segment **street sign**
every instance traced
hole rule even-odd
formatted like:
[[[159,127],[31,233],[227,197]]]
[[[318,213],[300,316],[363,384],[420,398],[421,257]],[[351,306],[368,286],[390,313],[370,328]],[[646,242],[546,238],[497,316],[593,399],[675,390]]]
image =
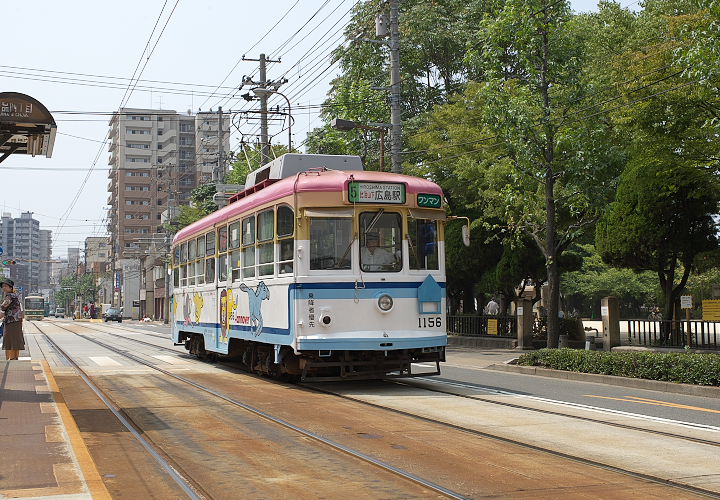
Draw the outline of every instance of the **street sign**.
[[[681,296],[680,299],[681,309],[692,309],[693,307],[692,300],[692,296]]]

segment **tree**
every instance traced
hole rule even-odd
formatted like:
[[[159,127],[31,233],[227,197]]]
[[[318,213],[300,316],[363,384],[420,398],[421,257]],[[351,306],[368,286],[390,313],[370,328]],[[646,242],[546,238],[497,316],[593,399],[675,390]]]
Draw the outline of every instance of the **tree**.
[[[215,184],[209,183],[197,187],[191,191],[191,205],[187,205],[180,207],[179,215],[163,225],[168,233],[174,233],[213,212],[219,208],[213,200],[213,195],[217,192]]]
[[[646,149],[643,153],[636,153],[622,177],[616,198],[597,227],[596,245],[605,262],[639,271],[649,270],[657,273],[664,300],[663,317],[672,318],[673,305],[686,285],[695,258],[698,254],[718,247],[718,223],[713,217],[720,201],[720,191],[709,173],[690,164],[677,162],[677,158],[670,151]]]
[[[231,164],[231,168],[226,178],[226,183],[244,185],[248,174],[253,171],[263,166],[262,159],[262,149],[260,144],[252,144],[242,143],[240,152],[237,153],[235,159]],[[270,151],[271,161],[289,152],[287,146],[278,144],[270,144]],[[294,149],[293,153],[300,152]]]
[[[645,311],[642,306],[648,306],[657,303],[659,289],[657,283],[657,277],[651,272],[637,272],[624,268],[615,268],[607,265],[591,244],[580,245],[580,250],[583,255],[582,264],[579,270],[563,274],[562,286],[566,301],[569,306],[578,310],[581,315],[591,317],[599,317],[601,298],[611,295],[619,299],[621,314],[625,317],[638,317]]]
[[[585,55],[581,38],[567,3],[549,0],[507,0],[495,19],[485,19],[477,37],[483,41],[478,49],[468,55],[468,60],[480,68],[486,79],[481,90],[483,120],[505,151],[510,182],[498,188],[509,230],[531,236],[544,256],[549,288],[548,313],[548,347],[557,347],[559,337],[560,255],[594,223],[611,193],[623,160],[622,153],[610,143],[613,132],[606,120],[601,118],[582,122],[582,111],[592,99],[591,86],[584,76]]]

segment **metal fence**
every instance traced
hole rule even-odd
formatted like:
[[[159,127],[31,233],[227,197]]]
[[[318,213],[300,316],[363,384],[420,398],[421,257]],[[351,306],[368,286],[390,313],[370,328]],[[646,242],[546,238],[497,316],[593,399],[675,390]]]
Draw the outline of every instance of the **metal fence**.
[[[689,334],[690,347],[698,349],[720,349],[720,322],[714,322],[698,320],[683,321],[663,320],[626,320],[628,327],[628,340],[630,345],[677,347],[683,347],[688,345],[688,332]]]
[[[513,338],[517,338],[516,320],[515,316],[474,315],[458,315],[454,316],[448,315],[447,318],[448,323],[447,332],[454,335],[480,337],[480,336]]]

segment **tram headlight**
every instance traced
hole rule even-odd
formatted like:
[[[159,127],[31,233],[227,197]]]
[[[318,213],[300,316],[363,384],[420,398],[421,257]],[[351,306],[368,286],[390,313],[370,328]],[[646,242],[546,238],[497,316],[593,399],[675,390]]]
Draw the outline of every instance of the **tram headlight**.
[[[384,312],[387,312],[391,310],[394,304],[393,298],[389,295],[383,293],[378,299],[377,303],[380,310]]]

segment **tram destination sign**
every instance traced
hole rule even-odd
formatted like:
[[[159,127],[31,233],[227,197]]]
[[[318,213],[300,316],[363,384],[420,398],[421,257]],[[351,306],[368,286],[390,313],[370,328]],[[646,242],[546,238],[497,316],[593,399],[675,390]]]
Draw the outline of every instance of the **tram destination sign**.
[[[405,184],[401,183],[376,183],[355,181],[351,181],[348,186],[348,200],[352,203],[396,204],[404,204],[406,200]]]

